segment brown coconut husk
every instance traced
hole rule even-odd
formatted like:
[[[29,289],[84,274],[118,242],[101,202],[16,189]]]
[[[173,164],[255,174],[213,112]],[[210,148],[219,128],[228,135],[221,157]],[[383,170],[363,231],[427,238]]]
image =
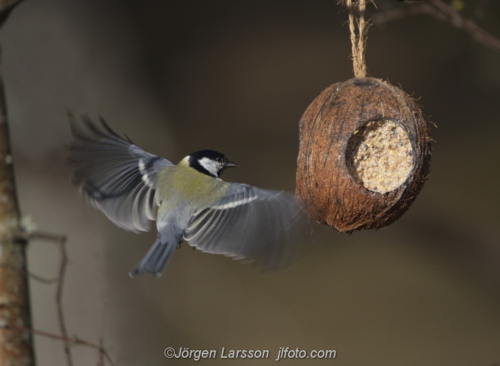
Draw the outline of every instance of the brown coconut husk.
[[[300,143],[296,181],[296,194],[302,203],[304,210],[318,222],[330,225],[341,232],[359,229],[376,229],[390,224],[400,217],[416,198],[429,174],[431,143],[428,125],[418,104],[401,90],[383,81],[372,78],[354,78],[344,82],[333,84],[325,90],[310,104],[300,121]]]

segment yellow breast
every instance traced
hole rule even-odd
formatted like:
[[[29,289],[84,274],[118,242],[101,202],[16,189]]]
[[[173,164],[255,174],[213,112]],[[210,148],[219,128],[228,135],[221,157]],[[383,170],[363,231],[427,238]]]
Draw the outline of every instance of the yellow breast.
[[[158,193],[160,201],[171,208],[176,206],[180,203],[197,205],[195,207],[208,206],[220,200],[227,189],[227,184],[220,179],[211,177],[196,170],[189,167],[186,159],[184,159],[178,165],[164,168],[158,175]]]

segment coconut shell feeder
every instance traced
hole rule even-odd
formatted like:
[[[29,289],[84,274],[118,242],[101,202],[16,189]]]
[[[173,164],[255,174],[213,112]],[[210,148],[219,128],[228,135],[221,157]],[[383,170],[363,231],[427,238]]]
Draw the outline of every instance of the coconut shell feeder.
[[[300,141],[296,179],[296,194],[302,204],[303,210],[318,222],[329,225],[341,232],[363,229],[376,229],[389,225],[403,215],[419,193],[429,174],[431,149],[428,125],[418,104],[402,90],[383,81],[366,76],[366,66],[364,62],[364,39],[365,35],[364,0],[360,0],[354,5],[352,0],[347,0],[355,77],[344,82],[335,83],[323,91],[309,106],[300,120]],[[355,19],[355,12],[360,19]]]

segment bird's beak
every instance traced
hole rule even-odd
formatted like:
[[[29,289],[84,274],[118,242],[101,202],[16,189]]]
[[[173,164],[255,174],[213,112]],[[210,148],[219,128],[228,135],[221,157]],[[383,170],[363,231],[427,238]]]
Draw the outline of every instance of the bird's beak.
[[[226,169],[228,167],[237,167],[237,164],[229,161],[228,160],[225,164]]]

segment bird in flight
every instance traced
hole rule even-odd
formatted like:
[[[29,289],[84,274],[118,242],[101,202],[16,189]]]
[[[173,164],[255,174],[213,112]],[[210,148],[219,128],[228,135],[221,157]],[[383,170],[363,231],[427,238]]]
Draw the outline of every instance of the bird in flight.
[[[155,242],[140,262],[130,273],[132,277],[144,272],[159,276],[175,250],[184,241],[203,252],[225,255],[232,258],[250,262],[265,270],[281,269],[289,265],[303,246],[313,243],[312,227],[306,215],[302,212],[294,195],[290,192],[261,189],[245,184],[226,182],[220,179],[221,173],[228,168],[237,167],[224,154],[211,150],[201,150],[186,156],[176,165],[165,159],[146,152],[130,141],[121,137],[110,128],[101,117],[99,125],[84,116],[82,124],[71,120],[71,128],[74,138],[70,146],[68,160],[73,168],[72,180],[94,207],[100,210],[117,226],[132,232],[149,231],[151,221],[156,220],[158,236]]]

